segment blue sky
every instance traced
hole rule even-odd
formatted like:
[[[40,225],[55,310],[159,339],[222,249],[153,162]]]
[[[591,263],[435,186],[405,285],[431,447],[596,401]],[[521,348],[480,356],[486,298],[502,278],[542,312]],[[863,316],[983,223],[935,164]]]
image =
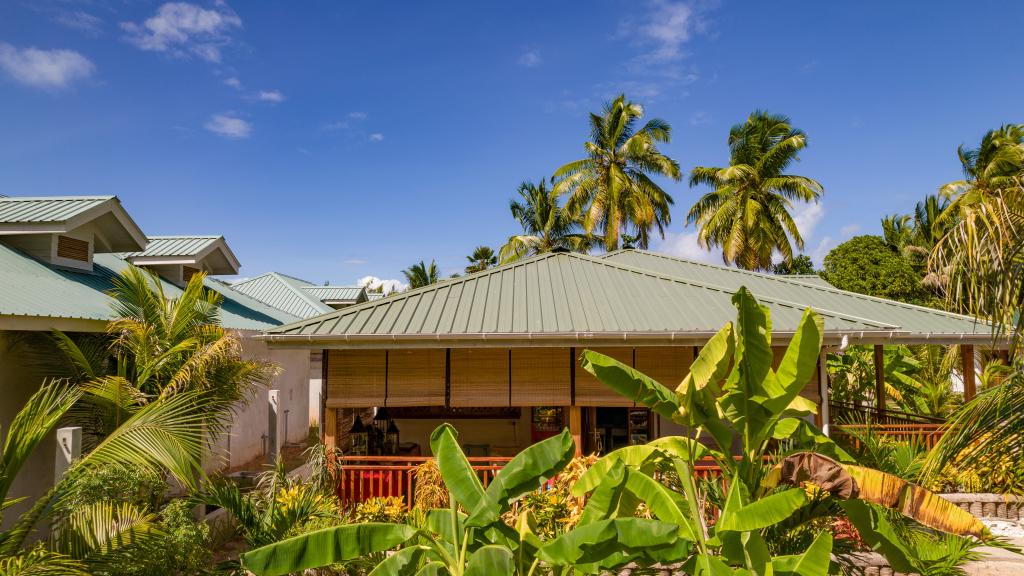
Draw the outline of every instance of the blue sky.
[[[274,270],[342,285],[370,275],[391,280],[412,262],[434,258],[446,273],[460,271],[474,245],[500,246],[517,229],[506,206],[520,180],[544,178],[563,163],[581,157],[588,113],[621,91],[674,126],[673,142],[663,148],[684,167],[725,164],[727,129],[758,107],[786,114],[808,134],[809,147],[793,171],[820,180],[827,190],[821,204],[798,210],[810,253],[820,260],[828,248],[857,233],[876,233],[882,214],[909,211],[918,199],[959,175],[955,146],[976,142],[987,129],[1021,119],[1020,31],[1024,4],[1001,2],[714,2],[597,0],[592,2],[298,2],[168,3],[113,0],[11,0],[0,7],[0,193],[14,195],[116,194],[148,234],[224,233],[243,264],[243,276]],[[664,183],[676,202],[669,236],[654,248],[694,256],[693,231],[683,227],[686,211],[700,193],[683,183]]]

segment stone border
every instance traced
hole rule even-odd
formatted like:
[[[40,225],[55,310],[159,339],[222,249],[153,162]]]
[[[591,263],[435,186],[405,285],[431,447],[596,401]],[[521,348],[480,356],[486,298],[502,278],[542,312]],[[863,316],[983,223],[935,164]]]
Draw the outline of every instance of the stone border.
[[[940,494],[941,497],[979,518],[995,518],[1016,521],[1024,521],[1024,497],[989,493],[953,493],[951,494]]]

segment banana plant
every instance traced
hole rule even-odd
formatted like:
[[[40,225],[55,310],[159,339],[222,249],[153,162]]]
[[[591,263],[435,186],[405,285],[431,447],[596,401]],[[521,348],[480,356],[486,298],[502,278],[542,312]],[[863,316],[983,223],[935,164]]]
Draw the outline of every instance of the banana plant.
[[[811,310],[806,310],[777,369],[772,369],[771,326],[769,314],[744,287],[733,298],[738,320],[723,327],[700,352],[687,375],[673,391],[631,367],[592,351],[585,351],[580,364],[608,386],[689,430],[689,436],[662,438],[648,444],[615,450],[598,461],[572,488],[576,496],[590,495],[590,503],[602,502],[610,517],[633,514],[638,502],[644,502],[654,518],[678,524],[680,537],[694,542],[693,554],[683,559],[692,573],[732,575],[734,568],[748,574],[826,574],[832,545],[831,535],[822,531],[804,554],[771,558],[762,532],[771,526],[806,520],[836,510],[831,499],[840,504],[870,546],[886,555],[897,569],[910,565],[907,548],[900,545],[885,517],[869,504],[895,509],[934,529],[986,538],[984,527],[973,517],[923,489],[877,471],[852,465],[852,459],[807,421],[817,407],[799,394],[818,366],[823,330],[822,320]],[[705,525],[693,472],[697,460],[710,457],[719,464],[729,489],[715,526]],[[667,468],[674,470],[680,479],[677,492],[651,476]],[[765,461],[770,449],[777,444],[794,453],[774,467]]]
[[[258,576],[274,576],[356,559],[371,554],[394,550],[370,573],[375,576],[392,576],[442,574],[453,576],[504,574],[528,576],[542,570],[571,568],[579,573],[597,573],[635,562],[648,564],[687,555],[689,541],[680,537],[677,525],[666,521],[629,517],[611,517],[606,513],[598,513],[596,504],[574,528],[547,542],[537,536],[533,517],[525,511],[509,523],[504,520],[513,503],[526,493],[541,489],[571,461],[576,449],[568,431],[528,447],[509,462],[485,489],[458,443],[457,431],[447,423],[435,430],[431,437],[431,447],[451,499],[451,508],[428,510],[416,524],[353,524],[321,530],[258,548],[242,555],[242,566]]]

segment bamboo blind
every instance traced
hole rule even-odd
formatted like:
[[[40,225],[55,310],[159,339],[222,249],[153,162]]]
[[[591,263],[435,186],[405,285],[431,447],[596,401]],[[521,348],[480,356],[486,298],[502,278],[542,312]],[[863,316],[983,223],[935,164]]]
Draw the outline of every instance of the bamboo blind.
[[[416,349],[414,350],[389,350],[388,363],[387,396],[385,406],[405,407],[410,406],[430,406],[445,405],[446,371],[446,349]]]
[[[385,371],[387,351],[382,350],[328,350],[327,388],[327,406],[333,408],[347,408],[385,405]]]
[[[457,407],[506,407],[510,405],[510,390],[509,349],[492,349],[476,348],[474,349],[452,349],[450,359],[450,405]]]
[[[568,348],[517,348],[512,350],[511,377],[511,406],[567,406],[571,404],[571,387],[570,380],[572,359]]]
[[[60,257],[79,261],[88,262],[89,258],[89,243],[83,240],[62,235],[57,236],[57,256]]]
[[[693,361],[693,348],[689,346],[677,346],[673,347],[639,347],[635,349],[636,369],[660,383],[671,390],[675,390],[689,372],[690,366]]]
[[[577,358],[577,365],[575,371],[575,405],[580,406],[623,407],[634,407],[634,401],[619,394],[598,380],[591,374],[581,367]],[[613,358],[629,366],[633,366],[633,348],[617,347],[615,348],[594,348],[593,350]],[[577,349],[577,354],[581,354],[583,349]]]

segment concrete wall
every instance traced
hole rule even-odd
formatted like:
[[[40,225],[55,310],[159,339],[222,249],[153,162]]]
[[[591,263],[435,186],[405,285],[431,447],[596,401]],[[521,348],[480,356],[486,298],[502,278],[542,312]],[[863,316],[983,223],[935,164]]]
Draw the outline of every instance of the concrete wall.
[[[270,361],[279,366],[280,372],[269,387],[262,387],[257,390],[246,406],[239,410],[235,416],[229,433],[218,438],[212,456],[205,466],[209,471],[243,466],[261,458],[265,452],[264,437],[268,431],[268,389],[280,390],[279,429],[279,444],[301,442],[307,439],[310,421],[309,397],[309,352],[305,350],[269,350],[264,342],[251,338],[255,334],[243,333],[243,358]]]
[[[32,394],[39,388],[43,378],[26,365],[24,350],[17,333],[0,331],[0,439],[5,439],[13,418]],[[41,496],[52,486],[54,471],[55,449],[55,434],[51,433],[40,445],[21,469],[16,477],[7,498],[17,498],[24,497],[28,499],[13,506],[4,512],[4,520],[0,525],[0,530],[9,527],[18,516],[29,509],[31,502]]]

